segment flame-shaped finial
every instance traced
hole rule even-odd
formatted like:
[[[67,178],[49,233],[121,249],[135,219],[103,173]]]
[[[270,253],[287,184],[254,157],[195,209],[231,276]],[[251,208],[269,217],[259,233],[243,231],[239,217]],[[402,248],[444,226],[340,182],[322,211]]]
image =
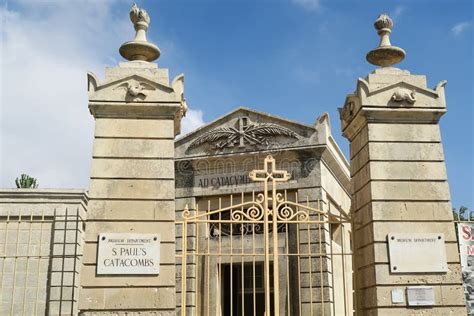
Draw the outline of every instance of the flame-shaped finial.
[[[378,47],[372,50],[367,54],[366,58],[369,63],[383,67],[388,67],[398,63],[402,61],[405,57],[405,51],[398,47],[391,45],[389,37],[393,27],[393,22],[391,18],[386,14],[381,14],[374,23],[374,26],[377,32],[380,37],[380,42]]]
[[[137,23],[142,22],[147,24],[147,27],[150,22],[150,18],[148,14],[144,9],[140,9],[136,4],[137,3],[133,3],[129,13],[130,15],[130,19],[134,25],[134,27]]]
[[[374,27],[375,27],[377,31],[379,31],[383,29],[389,29],[391,32],[391,30],[393,27],[393,22],[391,18],[386,14],[382,14],[381,13],[374,23]]]
[[[135,39],[125,43],[120,47],[119,51],[122,56],[128,60],[132,61],[137,60],[146,61],[150,62],[157,59],[160,55],[160,51],[157,46],[147,41],[146,34],[150,22],[150,18],[148,14],[145,10],[140,8],[134,3],[130,10],[130,19],[134,26],[136,32]]]

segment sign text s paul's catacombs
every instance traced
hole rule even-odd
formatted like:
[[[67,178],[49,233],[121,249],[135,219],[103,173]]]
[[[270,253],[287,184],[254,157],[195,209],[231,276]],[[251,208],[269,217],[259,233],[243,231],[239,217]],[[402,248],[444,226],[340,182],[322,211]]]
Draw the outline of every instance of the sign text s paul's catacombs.
[[[457,227],[459,246],[459,251],[461,263],[462,277],[467,308],[468,310],[468,314],[470,315],[474,314],[474,223],[458,223]]]
[[[97,268],[97,274],[159,274],[160,258],[160,234],[139,234],[117,233],[101,233],[99,237]]]
[[[388,238],[390,269],[391,273],[440,273],[447,272],[448,270],[444,235],[440,233],[389,233]]]

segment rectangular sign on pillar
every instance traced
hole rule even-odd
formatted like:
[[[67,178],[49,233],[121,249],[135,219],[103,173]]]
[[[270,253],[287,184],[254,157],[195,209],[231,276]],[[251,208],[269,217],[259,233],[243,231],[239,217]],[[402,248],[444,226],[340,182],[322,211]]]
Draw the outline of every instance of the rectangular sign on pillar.
[[[390,273],[444,273],[448,271],[444,234],[428,233],[430,234],[410,233],[392,233],[388,234],[388,241],[390,268]]]
[[[151,274],[152,275],[158,275],[160,266],[160,234],[138,234],[116,233],[104,233],[99,235],[98,247],[97,274],[132,275],[132,274],[143,275]]]

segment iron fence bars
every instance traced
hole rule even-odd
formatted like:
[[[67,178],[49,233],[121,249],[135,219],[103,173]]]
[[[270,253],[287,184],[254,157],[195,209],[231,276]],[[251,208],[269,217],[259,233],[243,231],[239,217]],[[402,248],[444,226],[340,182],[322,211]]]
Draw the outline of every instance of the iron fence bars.
[[[206,201],[198,200],[190,209],[187,204],[182,213],[182,219],[177,221],[177,233],[181,232],[180,246],[177,251],[177,262],[182,265],[177,279],[180,284],[180,315],[352,315],[352,265],[350,243],[350,218],[343,212],[332,210],[320,200],[308,200],[300,203],[297,191],[278,190],[278,183],[289,180],[289,173],[277,169],[273,157],[269,156],[264,159],[264,168],[250,173],[251,180],[262,182],[262,191],[217,197]],[[333,232],[337,228],[337,234]]]

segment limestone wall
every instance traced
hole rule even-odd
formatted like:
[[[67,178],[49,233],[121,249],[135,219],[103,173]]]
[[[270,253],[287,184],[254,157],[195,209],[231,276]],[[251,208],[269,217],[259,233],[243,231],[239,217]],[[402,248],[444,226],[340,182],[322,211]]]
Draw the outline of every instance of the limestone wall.
[[[103,313],[107,311],[122,310],[129,313],[138,310],[151,310],[171,314],[174,309],[175,284],[174,279],[174,246],[175,242],[174,225],[174,176],[173,145],[174,129],[172,120],[148,119],[131,119],[97,118],[96,124],[91,175],[89,213],[85,238],[84,263],[82,270],[80,310],[85,314]],[[145,275],[138,277],[127,275],[96,275],[98,235],[107,232],[128,233],[161,233],[161,258],[159,275]]]
[[[0,293],[0,315],[76,315],[78,306],[79,272],[83,250],[83,225],[86,214],[87,198],[83,190],[3,189],[0,193]]]
[[[459,259],[450,201],[450,196],[439,124],[439,120],[446,111],[444,88],[446,82],[442,81],[433,89],[426,88],[426,76],[411,75],[408,71],[390,67],[377,69],[365,79],[359,79],[355,93],[347,96],[345,105],[341,112],[342,133],[350,140],[352,210],[354,225],[355,280],[358,312],[367,315],[411,315],[415,313],[434,315],[465,314],[464,297],[461,283]],[[417,259],[447,264],[447,271],[427,271],[422,273],[411,270],[404,273],[396,273],[390,269],[389,243],[387,237],[389,233],[405,233],[413,236],[422,233],[443,234],[447,263],[441,255]],[[391,300],[393,291],[407,292],[407,286],[432,286],[435,301],[424,306],[414,306],[404,296],[402,303]],[[410,92],[412,98],[398,99],[398,94]]]

